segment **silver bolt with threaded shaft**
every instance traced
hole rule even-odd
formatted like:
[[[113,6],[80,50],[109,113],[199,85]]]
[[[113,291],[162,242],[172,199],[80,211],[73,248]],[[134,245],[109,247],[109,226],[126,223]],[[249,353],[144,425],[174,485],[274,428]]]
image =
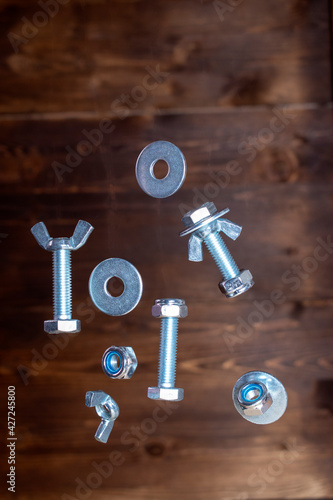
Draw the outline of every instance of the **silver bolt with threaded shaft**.
[[[239,270],[226,245],[220,235],[216,232],[217,233],[211,233],[206,236],[203,241],[212,256],[225,280],[234,278],[239,275]]]
[[[71,273],[71,259],[70,250],[65,248],[61,248],[53,251],[53,283],[54,305],[54,319],[59,320],[67,320],[71,319],[72,306]]]
[[[246,270],[239,270],[225,243],[219,233],[222,232],[234,240],[239,236],[242,228],[226,219],[222,216],[230,210],[228,209],[218,212],[213,202],[207,202],[200,207],[185,214],[182,221],[186,228],[179,236],[191,235],[189,240],[188,249],[189,261],[203,261],[202,243],[204,243],[212,256],[223,277],[223,281],[219,285],[221,292],[225,294],[228,298],[237,296],[251,288],[254,284],[250,271]]]
[[[188,310],[184,300],[178,299],[157,299],[152,309],[152,315],[157,318],[161,318],[160,343],[158,381],[158,387],[148,387],[148,395],[149,399],[162,400],[179,401],[183,399],[184,395],[183,389],[175,387],[177,351],[178,329],[179,318],[185,318],[188,314]]]
[[[51,238],[44,223],[40,222],[36,224],[32,227],[31,231],[40,246],[44,249],[53,252],[53,288],[54,310],[53,320],[48,320],[44,322],[44,331],[50,334],[67,333],[79,332],[81,328],[80,320],[72,319],[72,301],[71,278],[71,257],[70,252],[79,248],[84,245],[94,228],[87,222],[80,220],[76,227],[72,237],[68,238]]]

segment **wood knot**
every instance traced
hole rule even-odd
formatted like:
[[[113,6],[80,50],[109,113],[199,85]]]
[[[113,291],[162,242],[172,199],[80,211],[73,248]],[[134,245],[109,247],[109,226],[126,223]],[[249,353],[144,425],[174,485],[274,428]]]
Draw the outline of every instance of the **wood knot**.
[[[156,442],[154,443],[146,444],[145,447],[146,452],[150,455],[156,457],[162,456],[164,454],[165,450],[165,446],[161,443]]]
[[[284,183],[293,183],[297,181],[299,177],[299,161],[295,153],[289,148],[285,148],[283,149],[275,147],[268,147],[259,153],[257,157],[256,165],[259,175],[265,182]]]

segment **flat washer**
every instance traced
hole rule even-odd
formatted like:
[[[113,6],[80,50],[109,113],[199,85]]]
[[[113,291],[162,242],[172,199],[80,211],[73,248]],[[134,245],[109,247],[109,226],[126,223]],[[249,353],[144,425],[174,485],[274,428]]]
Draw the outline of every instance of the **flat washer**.
[[[170,196],[176,192],[182,185],[186,176],[186,161],[184,156],[177,146],[167,141],[157,141],[150,144],[143,149],[138,158],[136,164],[136,174],[137,180],[140,186],[145,193],[155,198],[165,198]],[[169,170],[165,178],[161,179],[157,179],[154,175],[153,168],[158,160],[163,160],[168,164]]]
[[[92,300],[96,307],[106,314],[113,316],[121,316],[127,314],[135,308],[141,299],[143,289],[141,276],[135,267],[127,261],[119,258],[111,258],[103,261],[97,265],[91,274],[89,281],[89,292]],[[112,277],[116,277],[122,280],[124,285],[124,292],[118,297],[114,297],[110,295],[107,289],[107,283]]]

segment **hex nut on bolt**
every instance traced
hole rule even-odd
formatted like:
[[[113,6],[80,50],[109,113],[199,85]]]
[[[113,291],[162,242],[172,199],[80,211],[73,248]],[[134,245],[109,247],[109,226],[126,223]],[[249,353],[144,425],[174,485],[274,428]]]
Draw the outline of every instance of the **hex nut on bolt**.
[[[48,320],[44,322],[44,328],[45,332],[50,334],[69,333],[79,332],[81,329],[81,324],[79,320],[72,319],[72,301],[71,278],[71,265],[70,252],[78,249],[84,245],[94,228],[87,222],[80,220],[77,224],[72,237],[68,238],[51,238],[44,223],[40,222],[31,227],[31,231],[39,245],[44,249],[52,252],[53,258],[53,283],[54,311],[53,320]]]
[[[136,356],[134,351],[131,347],[117,346],[112,346],[104,352],[102,359],[102,367],[105,374],[109,377],[113,379],[130,379],[134,373],[136,369],[138,364]]]
[[[101,418],[101,422],[95,434],[95,439],[100,442],[106,443],[113,428],[114,422],[119,415],[119,408],[116,402],[107,394],[104,391],[99,390],[95,391],[87,391],[85,398],[85,403],[87,407],[95,407],[95,411]]]
[[[154,305],[152,307],[152,316],[156,318],[166,318],[170,317],[179,318],[183,318],[187,317],[188,313],[188,309],[184,301],[176,299],[163,299],[161,300],[156,300]]]
[[[186,229],[180,233],[180,236],[191,235],[188,244],[188,257],[190,261],[198,262],[203,260],[202,242],[206,245],[217,265],[224,279],[219,285],[220,290],[229,298],[234,297],[243,293],[252,287],[254,283],[250,271],[246,270],[239,270],[236,264],[219,233],[222,232],[232,239],[237,239],[242,229],[241,227],[222,217],[229,209],[218,212],[213,202],[207,202],[197,209],[190,211],[183,216],[182,221]]]
[[[233,399],[235,407],[242,417],[253,423],[260,424],[268,424],[274,422],[280,418],[286,410],[287,404],[287,394],[281,382],[271,375],[265,372],[253,371],[245,374],[240,377],[236,383],[233,390]]]
[[[229,279],[219,283],[219,287],[222,293],[226,294],[228,298],[236,296],[246,291],[254,285],[252,274],[247,270],[240,270],[239,275],[234,278]]]

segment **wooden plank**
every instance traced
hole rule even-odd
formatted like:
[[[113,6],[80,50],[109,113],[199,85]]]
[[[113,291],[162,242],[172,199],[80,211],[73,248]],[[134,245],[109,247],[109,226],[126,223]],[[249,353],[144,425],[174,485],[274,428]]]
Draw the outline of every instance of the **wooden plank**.
[[[330,106],[330,28],[326,1],[237,2],[206,2],[71,0],[15,54],[7,32],[21,33],[23,15],[30,21],[41,8],[37,1],[3,0],[0,7],[3,21],[0,75],[0,162],[0,244],[2,283],[0,294],[2,305],[0,332],[4,359],[0,368],[0,412],[5,416],[7,386],[17,386],[17,500],[94,499],[219,500],[332,498],[332,285],[331,211],[332,199],[332,119]],[[231,210],[230,219],[245,226],[238,242],[227,242],[238,264],[253,271],[256,287],[236,300],[226,300],[218,291],[219,272],[206,252],[203,264],[187,262],[186,241],[179,238],[182,212],[208,199]],[[79,217],[90,221],[96,229],[85,246],[73,255],[73,315],[82,321],[82,333],[68,340],[45,335],[42,322],[52,315],[51,258],[36,243],[28,230],[36,221],[45,220],[53,236],[70,235]],[[159,407],[146,398],[146,390],[157,378],[158,322],[150,316],[154,298],[173,295],[185,298],[191,315],[181,323],[178,356],[177,384],[186,390],[182,404]],[[93,308],[86,283],[96,263],[115,255],[135,263],[144,280],[143,300],[129,316],[109,318]],[[272,426],[253,426],[240,417],[231,403],[231,390],[239,375],[253,369],[264,369],[279,377],[288,389],[289,403],[285,416]],[[182,190],[167,200],[153,200],[139,189],[134,174],[135,159],[146,144],[163,138],[179,145],[188,160],[188,174]],[[120,415],[106,447],[92,438],[99,422],[94,410],[84,407],[85,391],[98,388],[110,393],[120,405]],[[112,344],[133,345],[140,363],[133,380],[118,383],[107,380],[99,366],[103,351]],[[67,166],[60,180],[51,165],[54,161]],[[78,165],[66,165],[68,146]],[[153,70],[166,73],[154,84]],[[7,472],[6,453],[1,468],[4,478]],[[2,419],[2,436],[7,434],[6,421]],[[3,487],[1,498],[13,498]],[[95,145],[81,143],[88,137]]]
[[[59,8],[59,12],[50,18],[35,1],[2,1],[2,17],[5,28],[0,43],[0,52],[3,63],[0,70],[1,113],[79,111],[122,112],[117,99],[125,100],[122,105],[126,112],[142,109],[151,110],[211,106],[223,107],[281,103],[328,102],[330,98],[329,25],[326,0],[314,2],[298,2],[280,1],[277,9],[275,0],[242,2],[224,14],[221,9],[226,2],[195,2],[188,0],[180,3],[169,0],[118,2],[72,0]],[[30,22],[30,30],[25,26]]]
[[[1,205],[3,217],[1,232],[10,235],[1,249],[12,264],[21,266],[25,258],[16,242],[22,241],[35,260],[42,263],[45,273],[49,276],[50,256],[37,248],[27,229],[41,218],[48,223],[52,234],[70,234],[78,218],[87,219],[97,228],[87,247],[75,254],[74,264],[79,270],[77,290],[84,290],[79,300],[85,300],[88,274],[100,260],[113,255],[121,255],[133,261],[133,248],[138,248],[143,240],[148,242],[150,251],[138,257],[136,262],[144,277],[147,289],[153,296],[159,292],[162,283],[166,294],[170,293],[168,268],[174,265],[173,293],[183,293],[183,283],[189,280],[195,285],[186,290],[188,297],[196,297],[199,292],[207,300],[217,300],[219,273],[207,254],[204,264],[186,263],[186,240],[177,238],[182,226],[180,219],[184,211],[210,199],[221,208],[229,206],[232,220],[244,226],[244,231],[237,243],[228,243],[240,266],[250,268],[255,276],[257,295],[263,299],[276,288],[295,300],[318,296],[332,298],[329,272],[333,266],[327,253],[327,260],[311,262],[319,241],[329,241],[332,225],[326,213],[332,202],[331,136],[332,130],[330,111],[313,110],[298,112],[281,133],[276,133],[269,144],[257,153],[252,162],[248,162],[249,156],[239,153],[239,145],[260,134],[274,116],[270,109],[251,113],[251,125],[246,112],[187,116],[161,116],[153,123],[140,117],[117,122],[111,143],[101,145],[70,172],[63,174],[63,182],[58,182],[51,165],[55,158],[64,163],[67,143],[76,149],[84,129],[91,131],[97,122],[31,123],[9,122],[0,126],[4,138]],[[134,165],[138,154],[147,143],[160,138],[171,140],[181,147],[188,161],[188,175],[183,188],[173,197],[160,201],[147,197],[138,186],[134,174]],[[38,297],[46,306],[50,280],[44,283],[40,280],[43,291]],[[5,294],[10,292],[18,298],[20,284],[9,281]],[[303,271],[298,279],[294,266],[302,266],[310,272]],[[31,267],[23,269],[27,280],[32,280]],[[251,300],[254,295],[250,292],[238,300]],[[17,194],[17,204],[12,203],[13,188]],[[231,161],[237,162],[236,169],[228,170]],[[55,152],[44,146],[52,141]],[[269,288],[265,277],[268,272],[270,276]],[[223,127],[226,122],[230,125],[228,131]],[[225,177],[228,172],[237,173]]]
[[[236,314],[247,315],[248,305],[227,302],[222,310],[219,301],[209,305],[194,304],[189,319],[182,321],[179,345],[178,383],[185,388],[186,397],[177,409],[171,404],[167,420],[153,425],[155,404],[145,397],[146,387],[156,379],[158,339],[158,322],[148,316],[148,303],[144,302],[130,317],[107,319],[98,313],[93,323],[84,324],[83,331],[52,359],[46,355],[47,366],[28,378],[28,385],[24,385],[15,369],[18,362],[32,368],[32,348],[41,353],[51,353],[52,339],[40,333],[34,338],[25,335],[16,350],[10,349],[4,366],[8,379],[17,385],[19,447],[22,483],[25,495],[31,493],[38,499],[47,493],[49,484],[54,485],[53,493],[75,495],[76,477],[85,482],[88,475],[95,471],[93,464],[108,460],[111,452],[118,449],[124,460],[94,493],[104,497],[108,493],[120,498],[128,497],[168,499],[174,496],[189,499],[188,484],[193,488],[193,497],[215,499],[223,494],[230,498],[240,498],[245,495],[261,498],[308,498],[309,491],[330,499],[333,486],[330,473],[332,439],[330,411],[318,403],[315,390],[319,381],[331,378],[333,367],[330,353],[332,349],[332,306],[319,304],[306,305],[297,317],[291,303],[278,307],[271,318],[263,322],[260,332],[238,345],[233,353],[228,352],[222,333],[232,325]],[[112,383],[106,380],[97,361],[111,341],[117,343],[130,342],[136,350],[140,363],[136,376],[123,387],[119,384],[112,384],[112,393],[122,409],[107,448],[93,441],[97,420],[95,413],[83,405],[85,391],[97,386],[110,392]],[[244,371],[259,367],[272,372],[283,380],[289,394],[289,407],[284,417],[277,423],[264,429],[247,423],[234,410],[230,396],[234,382]],[[36,495],[36,485],[30,481],[32,470],[40,470],[40,487]],[[41,327],[42,313],[35,317],[36,328]],[[24,405],[28,394],[33,395],[34,404]],[[138,425],[140,429],[139,437],[135,437]],[[162,409],[157,416],[164,417]],[[47,456],[47,469],[43,466]],[[168,488],[160,487],[167,482]]]
[[[183,151],[188,163],[188,174],[181,192],[184,202],[188,202],[188,194],[184,196],[184,190],[193,191],[192,197],[217,197],[219,193],[214,184],[227,196],[229,188],[238,186],[274,184],[279,185],[311,182],[317,184],[326,184],[333,179],[330,165],[332,150],[332,117],[330,109],[314,107],[300,109],[283,107],[231,110],[220,113],[211,112],[134,117],[122,119],[109,118],[102,114],[97,120],[23,121],[12,120],[0,122],[0,156],[2,164],[0,176],[2,194],[15,192],[26,193],[75,193],[79,190],[86,193],[109,193],[118,198],[131,192],[140,203],[147,198],[138,187],[134,174],[135,162],[141,150],[150,142],[163,139],[173,142]],[[107,129],[105,120],[111,120]]]
[[[321,204],[321,199],[329,200],[332,192],[330,187],[309,189],[286,186],[282,189],[270,188],[247,190],[245,200],[243,190],[231,190],[228,206],[232,207],[232,220],[244,225],[244,232],[236,243],[228,241],[228,246],[240,267],[249,268],[255,277],[256,289],[239,298],[239,301],[268,298],[272,291],[278,289],[285,296],[297,300],[319,297],[332,298],[330,275],[333,263],[330,246],[332,241],[331,223],[326,217],[328,205]],[[221,276],[210,256],[204,251],[204,263],[187,263],[187,241],[179,238],[178,233],[182,228],[177,203],[166,210],[153,203],[149,212],[137,205],[115,209],[107,198],[98,201],[94,208],[93,199],[85,195],[64,197],[68,222],[61,221],[60,227],[49,224],[51,234],[59,235],[72,233],[74,225],[80,217],[89,221],[94,225],[95,231],[86,247],[72,257],[74,270],[77,274],[76,285],[82,301],[87,295],[86,282],[92,270],[98,262],[112,256],[120,256],[133,262],[140,270],[145,282],[146,291],[153,296],[162,289],[166,295],[173,293],[185,293],[189,299],[199,296],[204,300],[217,300],[220,296],[217,286]],[[15,268],[25,282],[36,282],[33,267],[25,266],[26,259],[21,250],[21,245],[28,250],[32,266],[42,265],[47,279],[37,276],[35,293],[44,304],[50,303],[51,267],[51,256],[38,248],[28,229],[40,219],[47,221],[54,219],[55,210],[51,208],[58,197],[44,197],[44,201],[38,199],[25,209],[27,200],[21,197],[18,201],[22,208],[18,211],[10,210],[7,215],[21,217],[25,210],[26,223],[3,224],[1,231],[9,235],[2,244],[1,253],[11,266],[4,269],[4,277],[8,277],[8,286],[2,293],[2,297],[10,296],[24,302],[33,302],[37,297],[27,296],[22,289],[20,280],[11,280],[10,276]],[[148,249],[140,255],[137,250],[144,240]],[[110,212],[103,213],[103,206],[110,206]],[[186,282],[192,284],[184,289]],[[283,227],[280,233],[276,227]],[[271,199],[267,207],[266,199]],[[288,199],[284,204],[281,199]],[[127,232],[121,231],[126,226]],[[269,284],[266,278],[270,275]],[[39,214],[38,218],[32,214]]]

